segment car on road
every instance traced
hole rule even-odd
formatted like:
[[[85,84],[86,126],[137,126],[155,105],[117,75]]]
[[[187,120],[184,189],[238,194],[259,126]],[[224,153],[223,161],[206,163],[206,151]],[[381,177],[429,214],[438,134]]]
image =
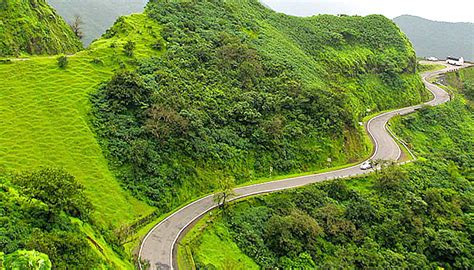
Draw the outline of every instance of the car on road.
[[[369,159],[368,161],[366,161],[360,165],[360,169],[363,170],[367,170],[372,168],[372,163]]]

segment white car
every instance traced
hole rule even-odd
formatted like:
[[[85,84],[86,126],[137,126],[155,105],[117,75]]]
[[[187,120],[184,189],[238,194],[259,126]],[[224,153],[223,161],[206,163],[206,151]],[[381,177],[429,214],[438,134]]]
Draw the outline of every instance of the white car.
[[[363,170],[367,170],[372,168],[372,164],[371,161],[365,161],[365,162],[361,164],[360,169]]]

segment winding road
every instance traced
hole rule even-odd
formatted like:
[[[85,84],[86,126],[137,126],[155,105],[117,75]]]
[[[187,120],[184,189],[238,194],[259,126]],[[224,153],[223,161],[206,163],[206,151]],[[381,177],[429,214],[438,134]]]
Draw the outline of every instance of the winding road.
[[[180,209],[155,226],[146,236],[143,240],[139,252],[139,259],[150,262],[150,269],[157,269],[164,270],[177,268],[175,265],[177,242],[188,227],[205,214],[217,206],[213,199],[213,195],[209,195],[190,204]],[[437,75],[460,68],[460,67],[447,66],[444,70],[429,72],[422,74],[423,81],[427,88],[432,92],[434,97],[431,101],[418,105],[399,109],[378,115],[373,118],[366,124],[366,128],[375,145],[374,154],[370,159],[375,160],[399,161],[401,156],[402,151],[398,145],[386,129],[386,125],[390,119],[397,115],[405,115],[411,113],[425,105],[434,106],[450,101],[449,94],[437,86],[428,82],[427,78]],[[340,178],[344,178],[362,175],[372,172],[371,170],[361,171],[360,164],[348,168],[312,175],[293,178],[277,181],[237,188],[235,190],[236,197],[231,200],[235,200],[255,195],[274,192],[303,186],[319,182]]]

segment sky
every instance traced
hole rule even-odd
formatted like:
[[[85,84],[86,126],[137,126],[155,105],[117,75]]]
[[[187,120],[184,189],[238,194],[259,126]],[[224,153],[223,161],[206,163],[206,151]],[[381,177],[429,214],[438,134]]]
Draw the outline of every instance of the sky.
[[[277,11],[292,15],[301,16],[308,16],[318,14],[340,14],[357,15],[382,14],[392,19],[400,15],[408,14],[423,17],[430,20],[454,22],[474,22],[474,0],[377,0],[260,0],[265,4]]]

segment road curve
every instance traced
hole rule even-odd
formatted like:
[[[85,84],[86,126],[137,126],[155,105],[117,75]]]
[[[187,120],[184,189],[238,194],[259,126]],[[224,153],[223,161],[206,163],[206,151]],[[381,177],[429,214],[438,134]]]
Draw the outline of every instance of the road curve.
[[[175,261],[176,247],[179,238],[188,226],[208,212],[217,206],[213,199],[213,195],[210,195],[185,206],[174,213],[155,226],[146,236],[143,240],[139,252],[139,257],[141,260],[148,261],[150,265],[150,269],[156,269],[165,270],[177,268],[173,265]],[[397,115],[405,115],[411,113],[425,105],[434,106],[450,101],[450,95],[440,88],[428,82],[426,78],[457,69],[460,67],[447,66],[446,68],[440,71],[422,73],[423,81],[427,88],[432,92],[434,96],[432,100],[423,104],[395,110],[377,116],[373,118],[367,123],[366,128],[375,145],[374,153],[371,159],[377,160],[378,159],[396,161],[400,159],[401,153],[401,149],[387,131],[386,125],[391,118]],[[344,169],[313,175],[299,177],[237,188],[235,190],[236,197],[233,200],[251,196],[304,186],[310,184],[340,178],[344,178],[366,174],[370,172],[360,170],[360,165],[356,165]]]

